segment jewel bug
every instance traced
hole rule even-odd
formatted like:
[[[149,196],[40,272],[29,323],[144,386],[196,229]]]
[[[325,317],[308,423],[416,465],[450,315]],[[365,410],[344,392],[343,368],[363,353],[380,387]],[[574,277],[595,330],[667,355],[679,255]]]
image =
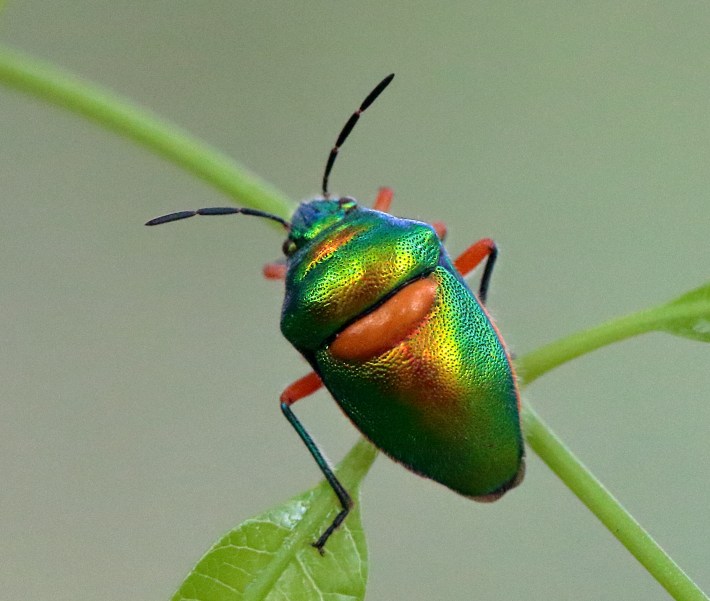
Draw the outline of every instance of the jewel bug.
[[[288,234],[282,248],[286,260],[265,265],[265,277],[285,280],[285,293],[280,324],[283,335],[305,358],[314,371],[287,387],[280,397],[281,409],[310,452],[343,507],[313,545],[320,551],[354,504],[312,438],[292,410],[292,404],[325,386],[350,420],[376,447],[415,473],[438,482],[463,495],[482,502],[494,501],[521,482],[524,475],[524,452],[519,413],[519,394],[510,356],[484,304],[497,254],[496,244],[489,238],[478,240],[453,261],[443,246],[445,226],[394,217],[388,211],[394,194],[390,188],[381,188],[372,209],[362,207],[351,197],[331,198],[327,185],[338,152],[362,114],[392,81],[393,73],[378,84],[346,122],[328,156],[322,180],[322,197],[301,203],[290,220],[250,208],[218,207],[173,213],[153,219],[145,225],[158,225],[198,215],[244,214],[280,222]],[[464,277],[485,261],[477,296],[465,283]]]

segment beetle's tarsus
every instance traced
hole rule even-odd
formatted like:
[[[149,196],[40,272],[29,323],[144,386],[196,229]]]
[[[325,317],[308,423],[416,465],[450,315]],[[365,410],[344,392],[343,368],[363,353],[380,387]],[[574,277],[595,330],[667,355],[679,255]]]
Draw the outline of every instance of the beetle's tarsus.
[[[312,546],[317,550],[321,557],[325,557],[324,543],[325,542],[321,543],[319,538],[319,540],[312,543],[311,542],[311,546]]]

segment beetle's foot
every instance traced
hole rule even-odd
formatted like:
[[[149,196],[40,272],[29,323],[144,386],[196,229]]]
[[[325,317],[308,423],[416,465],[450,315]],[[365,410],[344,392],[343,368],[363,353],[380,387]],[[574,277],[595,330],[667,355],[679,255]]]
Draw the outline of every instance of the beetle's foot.
[[[319,539],[319,540],[312,543],[311,544],[318,552],[322,557],[325,555],[324,547],[325,541],[321,541],[321,539]]]

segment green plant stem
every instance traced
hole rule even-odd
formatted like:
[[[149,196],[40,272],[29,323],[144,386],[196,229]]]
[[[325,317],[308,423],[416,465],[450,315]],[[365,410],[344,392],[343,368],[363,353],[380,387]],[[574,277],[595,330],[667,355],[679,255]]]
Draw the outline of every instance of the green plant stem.
[[[571,490],[669,593],[674,599],[686,601],[708,601],[708,597],[698,587],[627,511],[621,504],[574,455],[566,446],[529,406],[524,406],[522,416],[526,440],[529,445]]]
[[[650,331],[663,330],[661,326],[674,318],[681,320],[694,315],[694,307],[690,306],[671,307],[667,305],[660,306],[611,320],[598,326],[570,335],[539,348],[529,353],[516,362],[520,378],[527,385],[548,371],[575,358],[604,346]]]
[[[137,108],[129,102],[53,68],[7,50],[0,49],[0,81],[11,87],[30,93],[89,118],[144,145],[158,154],[176,163],[243,204],[289,218],[293,205],[273,188],[219,152],[192,138],[177,128]],[[686,601],[709,600],[702,592],[558,438],[530,407],[525,406],[522,413],[526,438],[530,446],[580,499],[676,599]],[[659,316],[650,310],[621,318],[552,343],[525,356],[517,364],[524,383],[529,384],[550,369],[592,350],[649,330],[660,329]],[[342,462],[338,473],[346,485],[354,489],[364,477],[377,453],[369,443],[360,441]],[[321,512],[327,510],[325,505],[314,510],[306,517],[321,522]],[[680,307],[678,316],[688,310]]]
[[[241,204],[267,211],[288,219],[293,209],[293,204],[281,193],[222,153],[193,138],[176,126],[160,119],[126,100],[53,67],[0,47],[0,82],[16,89],[29,93],[88,118],[135,141],[187,170]]]
[[[527,443],[552,470],[675,599],[686,601],[709,601],[707,597],[688,576],[640,525],[622,505],[576,457],[529,405],[525,404],[522,411],[522,419]],[[516,364],[525,387],[546,372],[566,362],[604,346],[650,331],[661,330],[670,323],[696,317],[697,307],[685,305],[675,306],[671,303],[615,319],[590,329],[576,333],[542,347],[522,357]]]

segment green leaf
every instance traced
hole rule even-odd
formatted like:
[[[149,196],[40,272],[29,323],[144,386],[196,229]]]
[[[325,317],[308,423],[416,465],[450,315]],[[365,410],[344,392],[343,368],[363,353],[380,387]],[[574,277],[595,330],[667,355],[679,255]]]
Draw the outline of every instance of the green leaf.
[[[659,318],[666,318],[659,329],[676,335],[704,342],[710,342],[710,282],[658,308]]]
[[[367,575],[367,556],[365,540],[360,521],[359,511],[354,510],[327,543],[324,557],[295,531],[322,487],[318,487],[243,523],[218,541],[198,563],[177,592],[172,600],[233,601],[251,599],[278,600],[317,599],[330,600],[359,600],[364,598]],[[322,523],[325,527],[334,514]]]
[[[360,519],[358,486],[376,456],[376,450],[368,443],[362,440],[350,451],[337,475],[356,500],[355,507],[328,541],[322,555],[311,545],[332,520],[341,507],[326,482],[256,517],[249,519],[223,537],[200,560],[175,594],[172,601],[293,601],[317,599],[323,601],[355,601],[364,599],[368,572],[366,543]]]

